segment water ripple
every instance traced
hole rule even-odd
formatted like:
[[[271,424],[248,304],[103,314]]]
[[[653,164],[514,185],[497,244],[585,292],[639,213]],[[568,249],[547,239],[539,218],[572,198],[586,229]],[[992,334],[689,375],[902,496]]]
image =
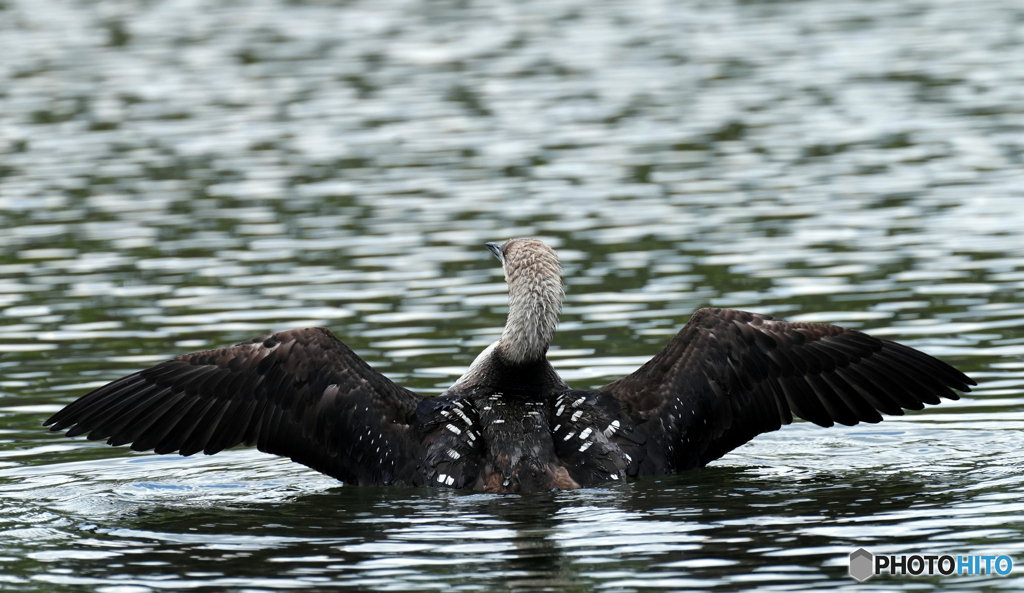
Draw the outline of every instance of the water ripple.
[[[821,590],[847,588],[846,553],[862,545],[880,553],[1008,553],[1021,559],[1023,390],[1024,186],[1019,8],[1006,0],[899,3],[576,3],[246,2],[79,3],[0,0],[0,386],[0,588],[18,590],[91,588],[120,593],[191,589],[569,590]],[[737,307],[809,322],[839,323],[907,343],[966,370],[982,384],[960,400],[874,425],[822,430],[802,422],[759,438],[702,471],[602,489],[518,496],[349,488],[289,462],[246,450],[190,459],[144,455],[42,432],[41,420],[88,389],[173,355],[301,325],[328,325],[374,366],[422,393],[440,393],[500,331],[507,306],[502,273],[480,244],[521,235],[540,236],[558,249],[566,272],[566,303],[551,359],[564,378],[580,389],[600,385],[640,367],[702,305]],[[1022,589],[1024,582],[1011,578],[868,580],[869,589]]]

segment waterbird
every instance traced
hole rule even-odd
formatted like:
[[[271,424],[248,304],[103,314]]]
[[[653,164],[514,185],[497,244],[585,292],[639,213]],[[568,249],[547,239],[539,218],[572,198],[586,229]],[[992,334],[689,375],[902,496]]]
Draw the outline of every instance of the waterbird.
[[[500,493],[582,488],[703,467],[761,433],[776,431],[797,416],[821,426],[881,422],[881,414],[898,415],[966,393],[976,382],[948,364],[908,346],[830,324],[785,321],[768,315],[718,308],[700,308],[662,350],[635,372],[595,390],[575,390],[563,381],[547,359],[563,300],[562,272],[556,253],[539,239],[521,238],[485,245],[501,261],[509,293],[509,311],[502,335],[476,358],[464,375],[439,396],[425,397],[400,386],[372,368],[325,327],[287,330],[222,348],[186,354],[116,380],[75,400],[43,423],[51,429],[155,453],[211,454],[242,444],[289,458],[348,484],[444,487]]]

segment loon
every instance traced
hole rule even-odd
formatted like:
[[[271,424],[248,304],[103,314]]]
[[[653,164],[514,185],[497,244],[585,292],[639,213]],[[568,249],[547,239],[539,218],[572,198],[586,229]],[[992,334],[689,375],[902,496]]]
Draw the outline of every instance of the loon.
[[[910,347],[830,324],[793,322],[738,310],[701,308],[660,352],[632,374],[594,390],[574,390],[562,380],[546,358],[563,301],[561,267],[554,251],[538,239],[519,238],[486,245],[501,262],[509,291],[508,319],[501,337],[479,355],[463,376],[438,397],[424,397],[396,384],[371,367],[323,326],[283,331],[219,349],[186,354],[122,378],[86,394],[45,421],[51,429],[144,451],[212,454],[242,444],[291,459],[348,484],[445,487],[499,493],[581,488],[702,467],[762,433],[778,430],[797,416],[824,427],[880,422],[883,414],[898,415],[966,393],[976,382],[947,364]]]

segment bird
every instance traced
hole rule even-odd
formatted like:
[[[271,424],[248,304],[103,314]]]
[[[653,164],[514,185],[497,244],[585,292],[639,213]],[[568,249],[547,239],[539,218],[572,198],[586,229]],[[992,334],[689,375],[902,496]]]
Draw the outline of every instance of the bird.
[[[324,326],[295,329],[259,337],[227,347],[182,355],[104,385],[70,403],[43,423],[52,430],[160,454],[213,454],[242,444],[290,459],[353,486],[427,486],[502,493],[588,488],[704,467],[758,435],[780,429],[798,417],[823,427],[881,422],[882,414],[895,415],[956,399],[977,382],[945,362],[907,346],[836,325],[788,321],[761,314],[722,308],[699,308],[661,351],[631,374],[596,389],[572,389],[547,360],[564,298],[561,267],[555,251],[539,239],[517,238],[485,245],[501,262],[510,299],[503,334],[476,357],[466,372],[441,394],[429,398],[398,385],[370,366]]]

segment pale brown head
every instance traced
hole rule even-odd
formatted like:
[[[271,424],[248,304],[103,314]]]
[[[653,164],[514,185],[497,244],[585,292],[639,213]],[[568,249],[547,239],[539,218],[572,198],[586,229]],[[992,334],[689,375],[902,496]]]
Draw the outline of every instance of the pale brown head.
[[[488,242],[487,246],[502,262],[506,281],[509,287],[509,313],[504,332],[496,347],[496,351],[510,363],[517,364],[539,360],[544,356],[551,342],[558,319],[563,295],[560,264],[554,251],[540,240],[528,238],[517,238],[506,241],[503,245]]]

